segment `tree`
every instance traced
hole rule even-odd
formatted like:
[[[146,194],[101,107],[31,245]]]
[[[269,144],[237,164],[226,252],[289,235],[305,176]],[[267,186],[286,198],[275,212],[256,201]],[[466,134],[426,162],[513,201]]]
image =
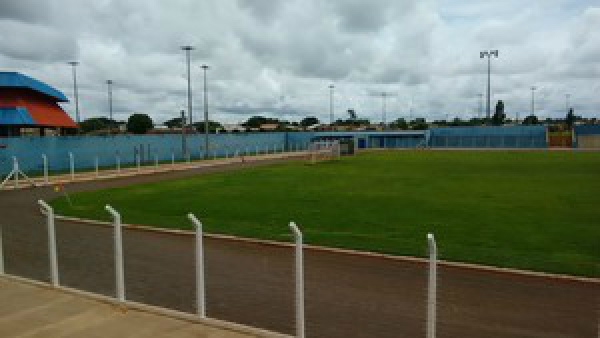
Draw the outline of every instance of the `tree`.
[[[494,114],[492,117],[492,124],[495,125],[503,125],[506,118],[506,115],[504,111],[504,104],[502,100],[499,100],[496,105]]]
[[[83,121],[78,124],[82,132],[86,133],[91,132],[102,130],[106,130],[111,129],[116,127],[117,125],[116,121],[110,119],[105,117],[98,117],[94,118],[90,118]]]
[[[223,126],[218,122],[209,120],[208,123],[209,133],[216,133],[217,130],[223,129]],[[193,127],[199,132],[204,133],[205,129],[205,125],[204,121],[200,122],[193,123]]]
[[[401,129],[403,130],[408,129],[408,124],[404,118],[398,118],[398,119],[391,123],[391,127],[397,129]]]
[[[254,116],[249,118],[246,122],[242,124],[244,127],[251,128],[260,128],[261,125],[266,124],[280,124],[279,120],[273,118],[269,118],[261,116]]]
[[[357,115],[354,109],[348,109],[347,112],[348,113],[351,120],[355,120],[357,119]]]
[[[176,117],[178,118],[173,118],[165,122],[163,124],[169,128],[182,128],[183,123],[185,119],[180,117]]]
[[[307,117],[303,118],[300,122],[300,125],[304,127],[308,127],[314,125],[316,125],[320,123],[320,121],[315,117],[309,116],[311,117]]]
[[[428,125],[425,119],[423,118],[417,118],[410,122],[411,128],[411,129],[416,130],[424,130],[428,128]]]
[[[529,115],[523,120],[522,124],[525,125],[535,125],[539,124],[539,122],[538,118],[534,115]]]
[[[153,122],[151,118],[146,114],[138,113],[133,113],[129,118],[127,122],[127,130],[132,133],[137,134],[144,134],[153,128]]]
[[[568,112],[566,116],[565,121],[569,129],[572,128],[577,118],[574,113],[574,112],[573,108],[569,108]]]

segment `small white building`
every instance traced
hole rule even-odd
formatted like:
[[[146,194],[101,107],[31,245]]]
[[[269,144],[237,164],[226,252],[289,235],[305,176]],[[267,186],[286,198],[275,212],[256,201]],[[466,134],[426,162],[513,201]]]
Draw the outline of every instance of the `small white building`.
[[[223,124],[223,130],[226,132],[245,132],[246,130],[246,128],[245,127],[238,124]]]

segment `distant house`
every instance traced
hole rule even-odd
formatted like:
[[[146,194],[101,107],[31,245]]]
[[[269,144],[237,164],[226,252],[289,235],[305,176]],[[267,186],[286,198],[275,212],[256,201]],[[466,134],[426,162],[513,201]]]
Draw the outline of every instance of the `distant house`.
[[[245,127],[238,124],[223,124],[223,130],[226,132],[245,132],[246,130],[246,128]]]
[[[271,123],[273,124],[264,124],[260,125],[260,130],[267,131],[276,131],[279,127],[279,125],[277,124]]]

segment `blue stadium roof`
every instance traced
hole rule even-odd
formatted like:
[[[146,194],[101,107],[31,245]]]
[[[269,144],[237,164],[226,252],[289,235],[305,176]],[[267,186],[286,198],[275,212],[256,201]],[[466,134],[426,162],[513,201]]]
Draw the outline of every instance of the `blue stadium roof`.
[[[50,86],[42,82],[17,72],[0,72],[0,88],[27,88],[51,97],[55,99],[59,102],[67,102],[69,101],[64,94]]]

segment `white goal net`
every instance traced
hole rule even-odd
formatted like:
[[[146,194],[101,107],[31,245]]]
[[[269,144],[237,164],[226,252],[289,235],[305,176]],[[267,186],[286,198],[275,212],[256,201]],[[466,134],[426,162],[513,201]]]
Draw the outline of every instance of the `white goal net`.
[[[335,140],[322,140],[320,141],[314,141],[309,144],[308,148],[309,158],[311,163],[316,163],[322,161],[337,159],[340,157],[340,145],[339,141]]]

